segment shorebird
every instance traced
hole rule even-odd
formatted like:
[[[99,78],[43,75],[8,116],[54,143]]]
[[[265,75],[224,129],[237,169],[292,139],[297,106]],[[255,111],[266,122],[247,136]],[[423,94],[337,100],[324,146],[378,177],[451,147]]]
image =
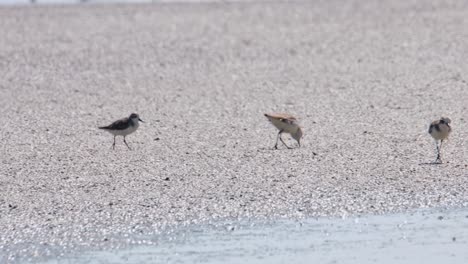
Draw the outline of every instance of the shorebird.
[[[291,149],[283,140],[280,135],[285,132],[290,134],[298,143],[300,148],[300,140],[303,134],[302,130],[297,121],[295,117],[288,114],[282,114],[278,113],[274,114],[267,114],[267,113],[263,115],[265,115],[268,119],[279,131],[274,148],[277,149],[278,147],[278,139],[289,149]]]
[[[441,149],[443,141],[448,138],[448,137],[452,130],[450,126],[451,120],[448,118],[443,117],[438,120],[434,121],[430,124],[429,131],[428,131],[430,135],[434,138],[436,144],[437,154],[436,162],[442,163],[441,156]],[[438,143],[439,139],[440,141],[440,146]]]
[[[114,137],[112,148],[115,149],[115,140],[116,136],[123,136],[123,140],[126,145],[129,149],[131,149],[127,143],[126,140],[126,136],[134,132],[138,129],[139,125],[139,121],[144,122],[144,121],[140,119],[139,115],[135,113],[132,113],[129,117],[123,118],[118,120],[107,126],[99,127],[99,129],[102,129],[107,131],[113,135]]]

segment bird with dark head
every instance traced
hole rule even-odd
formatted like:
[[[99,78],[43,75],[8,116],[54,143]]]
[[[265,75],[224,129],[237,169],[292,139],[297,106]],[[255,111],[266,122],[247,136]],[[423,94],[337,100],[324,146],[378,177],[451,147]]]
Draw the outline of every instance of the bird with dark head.
[[[107,131],[113,135],[114,139],[112,147],[114,150],[115,146],[115,140],[116,136],[123,136],[124,140],[123,140],[126,145],[129,149],[131,149],[127,143],[126,140],[126,136],[134,132],[138,129],[139,125],[139,122],[144,122],[144,121],[140,119],[139,115],[135,113],[132,113],[129,117],[123,118],[118,120],[107,126],[103,126],[98,128]]]
[[[435,141],[436,145],[437,155],[435,163],[442,163],[441,156],[441,149],[443,141],[447,139],[452,130],[451,125],[450,127],[451,119],[449,118],[443,117],[438,120],[433,121],[430,125],[428,133],[430,134]],[[440,140],[440,144],[439,146],[439,142]]]

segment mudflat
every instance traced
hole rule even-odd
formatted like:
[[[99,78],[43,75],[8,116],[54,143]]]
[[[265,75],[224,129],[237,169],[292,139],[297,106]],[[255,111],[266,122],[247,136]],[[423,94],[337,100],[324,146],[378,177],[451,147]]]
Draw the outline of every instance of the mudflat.
[[[426,207],[468,207],[467,145],[468,59],[468,4],[461,1],[345,1],[302,2],[186,3],[118,5],[12,6],[0,8],[0,231],[0,262],[34,261],[67,252],[93,248],[118,248],[141,242],[138,236],[160,232],[181,224],[229,219],[328,216],[394,212]],[[299,118],[304,132],[301,148],[273,150],[277,131],[262,114],[266,112],[287,112]],[[116,149],[112,151],[112,135],[96,128],[126,116],[135,111],[145,121],[135,133],[127,137],[130,151],[118,137]],[[434,166],[435,145],[427,130],[431,121],[443,116],[451,117],[453,132],[441,151],[444,164]],[[295,141],[288,138],[287,143],[294,146]]]

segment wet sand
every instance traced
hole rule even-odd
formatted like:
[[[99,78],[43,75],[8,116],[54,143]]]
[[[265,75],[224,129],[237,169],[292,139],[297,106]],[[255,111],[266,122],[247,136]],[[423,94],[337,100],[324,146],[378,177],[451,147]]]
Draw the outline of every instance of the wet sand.
[[[337,218],[322,217],[314,219],[259,221],[221,222],[183,227],[174,232],[153,237],[145,237],[145,246],[134,245],[125,250],[109,251],[91,251],[72,254],[45,262],[42,264],[79,263],[113,264],[122,263],[128,264],[149,263],[175,263],[180,264],[201,263],[210,264],[224,263],[233,264],[242,263],[255,264],[266,263],[270,264],[297,263],[356,263],[369,264],[373,263],[402,264],[424,263],[428,264],[451,263],[465,263],[468,258],[468,209],[442,210],[438,208],[412,211],[403,214],[344,216]]]
[[[38,6],[0,7],[0,123],[0,231],[0,262],[34,261],[52,256],[89,249],[125,248],[141,234],[149,235],[186,223],[200,223],[218,219],[279,218],[297,218],[348,214],[396,212],[429,207],[468,207],[466,103],[468,99],[467,28],[468,5],[459,1],[427,3],[399,0],[386,3],[367,1],[331,1],[282,3],[278,2],[179,4]],[[301,149],[272,150],[277,132],[265,119],[263,112],[288,112],[300,118],[305,135]],[[134,150],[128,151],[119,137],[115,151],[111,150],[112,136],[96,128],[136,111],[146,123],[126,139]],[[443,114],[453,121],[453,133],[443,150],[444,165],[430,165],[435,158],[435,146],[427,131],[429,123]]]

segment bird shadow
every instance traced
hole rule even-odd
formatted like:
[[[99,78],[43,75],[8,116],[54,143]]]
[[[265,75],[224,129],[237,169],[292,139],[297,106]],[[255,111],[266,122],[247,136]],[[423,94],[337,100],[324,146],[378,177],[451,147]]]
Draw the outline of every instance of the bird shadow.
[[[258,152],[265,151],[265,152],[268,151],[282,151],[293,150],[297,148],[298,147],[294,148],[295,147],[291,148],[282,148],[266,147],[261,147],[257,149]]]
[[[441,165],[444,163],[440,162],[422,162],[424,163],[419,163],[419,165]]]

